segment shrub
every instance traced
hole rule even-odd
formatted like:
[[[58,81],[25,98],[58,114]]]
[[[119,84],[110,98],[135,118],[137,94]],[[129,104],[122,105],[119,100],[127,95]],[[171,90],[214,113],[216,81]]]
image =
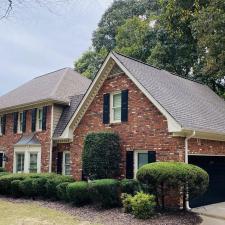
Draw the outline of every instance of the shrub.
[[[133,195],[140,190],[139,183],[137,180],[131,179],[123,179],[123,181],[122,179],[120,183],[121,187],[121,192],[124,193],[130,194]]]
[[[33,188],[33,184],[32,186],[33,180],[35,178],[29,178],[29,177],[25,179],[20,181],[19,184],[19,189],[23,195],[24,196],[29,197],[33,197],[37,195],[37,194]]]
[[[129,213],[133,212],[132,211],[132,204],[131,206],[132,195],[126,193],[122,193],[121,197],[122,203],[124,210],[124,212]]]
[[[44,177],[39,177],[35,179],[33,179],[32,184],[33,191],[35,192],[37,196],[41,197],[45,197],[47,194],[46,190],[46,186],[47,178],[43,176]]]
[[[142,192],[138,192],[135,196],[131,197],[127,197],[131,199],[129,200],[131,204],[132,214],[134,214],[135,217],[141,219],[147,219],[154,215],[156,205],[155,198],[153,195],[146,194]]]
[[[5,168],[0,167],[0,174],[2,172],[6,172]]]
[[[119,181],[112,179],[103,179],[101,180],[96,180],[92,182],[90,186],[91,192],[91,198],[94,203],[98,204],[103,208],[110,208],[115,207],[120,205],[120,185]]]
[[[21,197],[22,195],[22,193],[20,189],[20,184],[21,180],[13,180],[11,183],[11,193],[13,197]]]
[[[56,186],[57,196],[57,198],[60,200],[68,201],[69,199],[67,195],[67,188],[68,184],[71,184],[68,182],[64,182],[59,184]]]
[[[48,178],[45,185],[46,191],[46,197],[49,198],[53,199],[57,199],[57,191],[56,187],[61,183],[66,182],[70,182],[74,181],[72,177],[68,176],[56,175],[55,176],[49,179]]]
[[[10,195],[11,193],[11,182],[14,180],[22,180],[26,178],[27,176],[23,174],[9,174],[7,175],[1,176],[0,179],[0,194],[5,195]]]
[[[78,181],[80,182],[75,182],[68,185],[67,187],[67,191],[68,199],[77,206],[81,206],[86,204],[90,202],[90,196],[89,192],[88,183],[84,181]]]
[[[189,194],[190,198],[203,194],[207,189],[209,181],[209,177],[206,171],[194,165],[177,162],[155,162],[157,163],[152,163],[145,165],[138,170],[137,175],[137,179],[144,185],[148,186],[149,190],[153,191],[156,195],[158,199],[161,199],[162,207],[164,207],[164,200],[165,196],[171,188],[177,188],[183,191],[184,203],[185,201],[187,186],[189,190]]]
[[[9,175],[11,173],[5,172],[0,172],[0,178],[2,176]]]
[[[86,136],[84,143],[84,149],[82,158],[83,164],[83,170],[84,176],[88,176],[92,179],[117,178],[119,174],[120,170],[119,166],[120,160],[120,150],[119,137],[116,133],[103,132],[101,133],[91,133]]]

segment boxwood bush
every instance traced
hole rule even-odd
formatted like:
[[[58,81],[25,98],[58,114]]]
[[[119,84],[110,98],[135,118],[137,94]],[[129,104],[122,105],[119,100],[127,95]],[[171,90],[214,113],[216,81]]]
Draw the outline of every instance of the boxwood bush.
[[[33,184],[32,186],[33,180],[34,178],[27,177],[26,179],[20,181],[19,184],[19,189],[21,192],[23,196],[28,197],[35,197],[37,194],[35,190],[33,188]]]
[[[21,180],[13,180],[11,183],[11,194],[12,196],[17,198],[22,196],[24,194],[21,192],[20,185]]]
[[[85,177],[89,177],[91,179],[118,178],[120,171],[119,163],[120,165],[120,148],[119,137],[116,133],[103,132],[101,133],[91,133],[86,136],[84,143],[84,148],[82,157],[83,165],[83,172]]]
[[[125,179],[121,180],[120,184],[121,188],[121,192],[124,193],[130,194],[133,195],[139,191],[140,191],[140,189],[139,182],[137,180],[133,179]]]
[[[0,174],[2,172],[6,172],[5,168],[0,167]]]
[[[92,182],[91,181],[90,187],[91,197],[93,202],[99,205],[103,208],[110,208],[120,206],[121,202],[120,199],[121,190],[120,192],[120,184],[118,180],[112,179],[103,179],[99,180],[96,180]]]
[[[164,201],[165,197],[172,188],[177,188],[178,190],[182,190],[183,194],[184,201],[185,203],[186,192],[188,189],[189,193],[189,199],[199,195],[203,194],[207,189],[209,182],[209,177],[206,171],[194,165],[178,162],[157,162],[153,163],[147,164],[140,168],[137,173],[137,179],[143,184],[147,186],[150,190],[154,192],[157,198],[161,200],[162,207],[164,208]]]
[[[86,204],[90,203],[90,195],[89,190],[88,183],[84,181],[76,181],[78,182],[70,183],[67,187],[67,194],[69,201],[76,205],[77,206],[82,206]]]
[[[67,186],[71,183],[69,182],[64,182],[62,183],[61,183],[56,186],[57,196],[58,199],[61,200],[65,201],[69,201],[69,199],[67,193]]]
[[[156,204],[154,195],[146,194],[142,192],[138,192],[135,196],[132,196],[128,194],[126,196],[125,194],[122,201],[125,209],[125,212],[129,212],[133,214],[136,218],[143,219],[147,219],[154,215],[155,211]]]

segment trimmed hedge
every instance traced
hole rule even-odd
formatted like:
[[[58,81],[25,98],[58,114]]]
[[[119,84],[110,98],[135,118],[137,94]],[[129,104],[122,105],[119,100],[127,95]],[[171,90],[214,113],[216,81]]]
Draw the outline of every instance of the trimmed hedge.
[[[70,201],[77,206],[82,206],[86,204],[90,203],[91,200],[90,199],[89,186],[87,182],[83,181],[79,181],[79,182],[70,183],[67,187],[67,194],[69,201]]]
[[[69,201],[69,199],[67,193],[67,186],[71,183],[69,182],[65,182],[61,183],[56,186],[57,196],[58,199],[64,201]]]
[[[209,182],[209,177],[206,171],[194,165],[178,162],[158,162],[154,163],[147,164],[140,168],[137,173],[137,178],[140,182],[148,187],[150,191],[153,191],[157,197],[157,198],[161,200],[162,207],[164,207],[164,201],[165,195],[167,195],[171,188],[177,188],[183,190],[183,197],[185,202],[186,192],[188,186],[189,196],[190,199],[196,196],[204,194],[207,189]],[[185,208],[185,203],[184,205]]]
[[[25,178],[26,179],[20,181],[19,184],[19,191],[21,191],[22,195],[26,197],[33,197],[37,195],[35,194],[37,194],[33,188],[33,184],[32,186],[33,180],[35,178],[30,178],[29,177]]]
[[[114,133],[104,132],[101,133],[91,133],[86,136],[84,143],[84,148],[82,157],[83,165],[83,172],[85,177],[90,177],[88,178],[92,179],[118,178],[120,171],[119,162],[120,164],[120,149],[119,136]]]
[[[124,193],[130,194],[133,195],[137,193],[139,190],[140,192],[140,186],[138,181],[134,179],[125,179],[121,180],[120,184],[121,188],[121,192]]]
[[[11,192],[12,196],[17,198],[22,196],[23,194],[20,189],[20,184],[21,180],[13,180],[11,183]]]
[[[91,198],[93,202],[99,205],[103,208],[110,208],[120,206],[121,204],[120,196],[121,192],[120,187],[120,183],[118,180],[110,179],[104,179],[100,180],[96,180],[92,182],[91,181],[90,188]]]
[[[0,174],[2,172],[6,172],[5,168],[0,167]]]

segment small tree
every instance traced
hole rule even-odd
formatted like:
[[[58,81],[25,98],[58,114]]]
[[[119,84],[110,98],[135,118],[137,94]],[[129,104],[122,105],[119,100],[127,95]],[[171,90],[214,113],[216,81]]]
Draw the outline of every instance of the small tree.
[[[119,176],[120,170],[119,163],[120,165],[120,150],[119,137],[116,133],[102,132],[100,133],[91,133],[86,136],[84,143],[84,147],[82,159],[83,163],[83,170],[84,176],[87,176],[92,179],[116,178]]]
[[[157,163],[152,163],[145,165],[138,170],[137,175],[137,179],[146,187],[157,196],[157,201],[161,200],[162,207],[164,208],[164,198],[172,188],[178,188],[178,190],[182,190],[184,202],[185,203],[188,189],[189,195],[189,199],[190,199],[196,196],[204,194],[207,189],[209,181],[209,177],[206,171],[194,165],[177,162],[155,162]],[[185,210],[185,204],[184,205]]]

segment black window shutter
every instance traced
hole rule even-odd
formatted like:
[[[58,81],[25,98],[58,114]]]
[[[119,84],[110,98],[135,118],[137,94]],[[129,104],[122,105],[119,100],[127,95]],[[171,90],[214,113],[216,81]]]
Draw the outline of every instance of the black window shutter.
[[[22,132],[26,132],[26,117],[27,111],[23,111],[23,115],[22,126]]]
[[[148,163],[151,163],[156,162],[156,152],[154,151],[148,151]]]
[[[6,131],[6,115],[3,115],[2,120],[2,134],[4,135]]]
[[[18,112],[14,112],[13,115],[13,132],[16,133],[17,133],[18,123]]]
[[[134,177],[134,152],[132,151],[127,151],[126,154],[126,178],[129,179],[133,179]]]
[[[128,90],[124,90],[123,92],[122,90],[122,96],[121,101],[122,99],[121,104],[121,121],[124,122],[128,121]]]
[[[3,167],[3,153],[0,153],[0,168]]]
[[[44,106],[43,109],[43,113],[42,126],[42,130],[46,130],[47,126],[46,127],[47,119],[47,111],[48,107],[46,106]]]
[[[103,97],[103,122],[104,124],[108,124],[110,120],[110,94],[104,94]]]
[[[58,152],[57,157],[57,174],[62,174],[62,164],[63,156],[63,152]]]
[[[35,132],[36,128],[36,119],[37,109],[35,108],[36,109],[32,109],[31,116],[32,114],[32,121],[31,128],[32,132]]]

